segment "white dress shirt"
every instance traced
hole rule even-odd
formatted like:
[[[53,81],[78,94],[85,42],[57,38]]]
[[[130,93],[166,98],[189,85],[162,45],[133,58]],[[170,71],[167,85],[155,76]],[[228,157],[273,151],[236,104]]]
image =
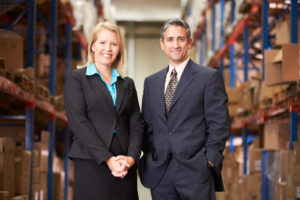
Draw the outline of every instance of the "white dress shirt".
[[[178,82],[179,84],[179,81],[184,70],[190,58],[186,59],[185,61],[181,63],[176,67],[174,67],[170,64],[169,63],[169,68],[166,76],[165,83],[164,92],[166,92],[167,86],[171,78],[171,73],[173,69],[176,69]]]

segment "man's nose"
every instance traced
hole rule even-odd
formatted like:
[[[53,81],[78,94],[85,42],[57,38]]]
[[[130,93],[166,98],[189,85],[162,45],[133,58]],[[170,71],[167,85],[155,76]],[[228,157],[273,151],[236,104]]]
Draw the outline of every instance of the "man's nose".
[[[179,42],[176,40],[174,40],[173,43],[173,47],[176,48],[179,46]]]

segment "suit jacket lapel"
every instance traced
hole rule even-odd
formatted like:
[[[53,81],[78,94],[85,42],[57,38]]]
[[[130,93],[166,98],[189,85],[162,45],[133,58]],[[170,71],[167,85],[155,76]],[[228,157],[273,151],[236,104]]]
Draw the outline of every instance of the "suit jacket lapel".
[[[157,93],[157,97],[153,97],[153,98],[157,98],[158,100],[158,104],[160,111],[160,112],[164,118],[165,120],[166,118],[165,112],[164,95],[164,88],[166,76],[168,69],[168,67],[166,67],[161,73],[157,80],[156,84],[157,88],[156,86]]]
[[[118,114],[118,110],[119,111],[123,101],[124,93],[126,92],[124,87],[125,87],[123,83],[121,82],[123,82],[122,78],[118,78],[117,82],[116,83],[117,96],[116,103],[116,111]]]
[[[177,86],[170,106],[170,110],[171,110],[173,105],[174,105],[181,95],[182,95],[189,84],[193,79],[193,73],[192,62],[193,61],[189,60],[186,67],[185,68]]]
[[[90,76],[90,78],[92,81],[100,90],[104,95],[105,97],[105,99],[108,105],[114,110],[114,108],[112,98],[107,88],[106,87],[105,83],[103,83],[103,82],[99,76],[100,75],[95,74],[95,75]]]

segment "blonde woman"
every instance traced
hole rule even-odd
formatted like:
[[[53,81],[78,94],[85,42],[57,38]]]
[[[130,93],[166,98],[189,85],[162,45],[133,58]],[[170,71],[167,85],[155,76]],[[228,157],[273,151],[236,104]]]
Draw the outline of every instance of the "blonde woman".
[[[91,34],[88,52],[88,63],[82,68],[72,71],[69,76],[65,88],[65,106],[70,128],[74,134],[72,146],[69,154],[71,159],[73,159],[75,168],[75,200],[133,200],[138,199],[137,190],[136,163],[140,155],[141,145],[143,130],[136,90],[132,79],[122,76],[121,69],[124,62],[124,51],[123,44],[119,28],[115,24],[108,22],[101,22],[94,29]]]

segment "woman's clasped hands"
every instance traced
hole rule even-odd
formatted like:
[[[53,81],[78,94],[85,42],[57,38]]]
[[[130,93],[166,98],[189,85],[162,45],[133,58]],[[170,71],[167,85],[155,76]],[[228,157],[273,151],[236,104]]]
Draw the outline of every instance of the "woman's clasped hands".
[[[123,178],[127,175],[129,169],[135,162],[133,158],[128,156],[118,155],[120,156],[114,156],[105,161],[110,169],[113,176]]]

